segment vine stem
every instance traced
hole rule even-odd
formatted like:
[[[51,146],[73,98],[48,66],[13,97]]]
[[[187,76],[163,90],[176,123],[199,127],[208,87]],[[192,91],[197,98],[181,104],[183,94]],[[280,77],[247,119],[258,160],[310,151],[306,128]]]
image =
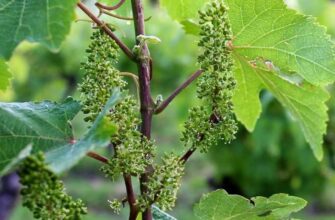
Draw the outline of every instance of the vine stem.
[[[108,164],[108,160],[107,158],[100,155],[96,153],[91,151],[92,152],[89,152],[86,154],[87,156],[99,161],[103,163]]]
[[[133,189],[131,177],[129,174],[123,174],[123,176],[126,188],[127,194],[127,200],[130,207],[130,213],[129,220],[136,220],[136,218],[138,214],[138,209],[136,206],[136,197]],[[99,161],[103,163],[108,164],[108,159],[94,152],[88,152],[87,155],[88,156]]]
[[[131,175],[127,174],[123,174],[123,176],[126,188],[127,194],[127,200],[130,207],[130,211],[129,220],[136,220],[137,216],[139,211],[136,205],[136,197],[133,188],[132,184]]]
[[[135,57],[131,50],[119,39],[107,25],[107,24],[102,21],[89,10],[83,3],[79,2],[78,1],[77,5],[87,16],[91,18],[93,22],[97,24],[105,33],[111,37],[125,54],[133,61],[135,61]]]
[[[194,73],[181,85],[165,100],[163,101],[159,107],[155,110],[155,114],[159,114],[160,113],[173,101],[175,97],[179,94],[186,88],[195,80],[203,73],[203,70],[199,70]]]
[[[184,164],[186,163],[196,150],[196,148],[191,148],[178,160]]]
[[[141,119],[142,119],[141,126],[141,132],[147,139],[151,139],[151,126],[153,113],[154,109],[154,105],[152,100],[151,93],[150,85],[151,75],[150,54],[146,43],[144,42],[139,53],[137,61],[139,81],[140,85],[140,89]],[[132,6],[133,18],[134,16],[135,39],[139,35],[145,35],[145,21],[143,7],[141,0],[131,0]],[[150,167],[148,167],[145,173],[140,176],[140,186],[142,195],[147,193],[147,189],[144,183],[148,182],[148,178]],[[142,220],[152,220],[151,208],[149,206],[142,214]],[[141,44],[137,39],[137,45]]]

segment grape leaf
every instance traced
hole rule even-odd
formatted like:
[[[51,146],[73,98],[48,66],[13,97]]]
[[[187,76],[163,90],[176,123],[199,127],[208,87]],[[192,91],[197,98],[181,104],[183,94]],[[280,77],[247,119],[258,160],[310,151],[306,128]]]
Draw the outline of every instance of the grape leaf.
[[[55,0],[51,1],[47,0],[0,0],[0,48],[0,55],[8,59],[11,55],[13,51],[20,42],[24,40],[41,43],[54,51],[59,48],[69,31],[71,22],[75,18],[74,9],[77,2],[76,0],[69,0],[65,1],[61,0]]]
[[[30,145],[32,146],[31,154],[41,151],[46,153],[46,161],[49,165],[52,171],[59,173],[75,165],[88,151],[92,150],[96,147],[103,147],[108,145],[110,139],[110,135],[116,131],[116,127],[104,118],[104,114],[114,105],[117,103],[121,96],[119,91],[115,91],[103,110],[85,136],[80,140],[76,142],[74,141],[70,122],[80,109],[79,103],[70,98],[63,103],[59,104],[47,101],[40,103],[0,103],[0,120],[4,123],[0,123],[0,174],[2,175],[11,168],[10,164],[13,164],[22,153],[21,152]]]
[[[69,142],[73,139],[72,130],[70,126],[69,121],[77,114],[80,109],[79,103],[70,98],[59,104],[47,101],[39,103],[34,103],[30,102],[26,103],[0,103],[0,167],[0,172],[18,156],[21,151],[29,145],[32,144],[33,148],[32,152],[43,151],[61,146]]]
[[[191,35],[195,35],[195,36],[199,35],[200,31],[200,26],[199,28],[198,22],[197,24],[194,20],[190,19],[186,19],[188,20],[184,20],[180,22],[182,25],[185,32],[186,33]]]
[[[68,169],[77,163],[80,159],[86,155],[86,153],[98,147],[106,147],[110,142],[111,135],[117,131],[116,125],[104,117],[110,111],[111,107],[115,105],[120,99],[121,95],[119,91],[114,91],[113,96],[109,99],[101,113],[100,113],[87,133],[82,139],[77,142],[73,144],[69,143],[65,145],[51,150],[46,153],[46,162],[49,166],[52,171],[56,173],[60,173]]]
[[[0,176],[1,176],[8,172],[14,167],[15,167],[23,160],[30,155],[31,155],[32,147],[32,146],[30,143],[29,145],[20,151],[17,156],[10,161],[1,171],[0,169]]]
[[[253,129],[261,111],[261,104],[259,98],[259,94],[263,88],[271,92],[277,99],[291,114],[297,121],[301,127],[307,141],[310,145],[317,159],[321,160],[323,156],[322,144],[323,140],[323,135],[326,131],[327,126],[326,121],[328,120],[327,111],[327,107],[325,104],[329,97],[328,93],[324,89],[312,85],[306,82],[301,84],[292,82],[275,72],[263,68],[259,65],[251,64],[243,60],[236,58],[236,77],[239,85],[235,92],[233,99],[236,114],[239,119],[242,120],[248,129]],[[244,108],[248,105],[248,109]]]
[[[268,89],[292,115],[298,122],[317,159],[321,160],[323,156],[322,146],[323,136],[326,132],[327,110],[325,103],[329,96],[321,87],[334,81],[335,77],[335,63],[333,45],[323,28],[317,25],[314,19],[301,15],[286,7],[282,0],[267,1],[263,0],[227,0],[226,2],[230,8],[229,15],[233,31],[233,51],[236,67],[237,88],[233,100],[237,118],[246,126],[249,131],[253,130],[261,112],[261,104],[258,96],[262,89]]]
[[[7,87],[9,83],[9,79],[11,76],[10,71],[9,73],[8,67],[6,63],[3,59],[0,59],[0,90],[5,90]]]
[[[160,209],[156,206],[152,206],[152,210],[153,218],[155,220],[177,220],[176,218],[168,214]]]
[[[300,210],[306,206],[306,201],[300,198],[287,195],[288,194],[275,194],[268,198],[262,197],[255,197],[250,200],[238,195],[230,195],[224,190],[218,190],[211,193],[204,195],[194,209],[196,216],[202,220],[236,220],[270,220],[289,219],[291,214]]]
[[[335,79],[335,65],[334,46],[326,32],[325,28],[318,25],[314,18],[297,14],[294,10],[288,9],[282,0],[275,0],[271,1],[263,0],[226,0],[229,7],[229,18],[232,26],[234,38],[233,42],[234,52],[251,60],[259,58],[272,61],[284,72],[289,73],[293,72],[296,73],[313,85],[323,85],[332,83]]]
[[[176,20],[181,21],[193,18],[196,18],[198,14],[198,10],[202,8],[202,6],[209,0],[195,0],[197,1],[191,0],[181,0],[177,1],[173,0],[162,0],[161,2],[162,6],[166,8],[169,14],[172,18]]]

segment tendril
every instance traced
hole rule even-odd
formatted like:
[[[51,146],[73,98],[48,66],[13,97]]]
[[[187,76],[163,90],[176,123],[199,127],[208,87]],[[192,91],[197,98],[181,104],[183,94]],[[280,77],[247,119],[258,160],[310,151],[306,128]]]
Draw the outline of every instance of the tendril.
[[[99,17],[100,16],[103,14],[105,14],[118,19],[123,20],[129,21],[133,21],[135,19],[132,17],[127,17],[118,15],[103,9],[100,9]],[[149,21],[152,17],[153,16],[150,16],[143,21]]]
[[[108,6],[98,2],[94,5],[97,5],[95,6],[102,9],[111,10],[109,11],[114,10],[115,10],[121,7],[125,2],[125,0],[120,0],[116,5],[112,6]]]

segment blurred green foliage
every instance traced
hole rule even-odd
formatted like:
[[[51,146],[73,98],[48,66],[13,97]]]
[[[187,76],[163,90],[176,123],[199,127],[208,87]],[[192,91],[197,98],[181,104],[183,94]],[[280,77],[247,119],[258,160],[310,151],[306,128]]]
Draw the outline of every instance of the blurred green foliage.
[[[262,93],[263,113],[254,132],[250,134],[241,126],[236,141],[229,145],[220,144],[212,149],[208,156],[196,153],[186,168],[186,172],[176,208],[171,214],[182,220],[191,220],[195,218],[192,212],[193,204],[198,201],[202,193],[207,192],[215,188],[224,188],[230,193],[238,193],[245,196],[268,196],[274,193],[283,192],[302,197],[309,201],[309,206],[300,218],[318,220],[335,219],[335,177],[334,173],[335,163],[335,97],[328,101],[330,118],[328,133],[325,139],[325,158],[321,163],[317,162],[306,142],[301,131],[282,107],[269,93]],[[91,31],[90,23],[78,22],[72,26],[72,30],[59,53],[51,53],[42,46],[25,43],[18,47],[9,63],[13,74],[12,85],[6,92],[0,92],[0,100],[5,101],[52,100],[59,101],[70,95],[80,99],[76,87],[83,75],[79,62],[85,61],[85,50],[88,44]],[[196,38],[184,34],[181,26],[167,16],[165,12],[155,7],[150,7],[148,2],[146,16],[154,16],[147,23],[147,33],[158,37],[162,40],[162,44],[149,46],[154,60],[154,74],[152,85],[154,97],[160,94],[166,97],[191,73],[196,69],[196,59],[198,52]],[[90,214],[86,220],[126,219],[126,209],[118,216],[113,215],[106,201],[114,195],[122,199],[125,191],[122,181],[111,184],[99,170],[100,164],[90,159],[85,159],[63,178],[68,192],[76,198],[81,198],[88,203]],[[153,135],[159,146],[159,153],[172,152],[180,153],[184,150],[179,140],[183,122],[186,118],[188,108],[196,105],[194,86],[190,86],[174,101],[164,113],[154,118]],[[319,22],[328,27],[328,32],[335,38],[335,3],[324,0],[290,0],[294,7],[300,6],[301,12],[316,15]],[[132,27],[127,21],[111,21],[116,25],[118,35],[130,48],[134,40]],[[118,68],[122,71],[135,72],[137,68],[122,53]],[[30,219],[26,209],[19,204],[11,219],[15,220]],[[80,135],[88,128],[83,122],[81,114],[74,121],[75,134]],[[122,15],[129,15],[129,7],[123,7]],[[330,91],[335,96],[335,89],[329,87]],[[108,155],[109,151],[101,151],[102,154]],[[129,82],[134,90],[133,83]]]

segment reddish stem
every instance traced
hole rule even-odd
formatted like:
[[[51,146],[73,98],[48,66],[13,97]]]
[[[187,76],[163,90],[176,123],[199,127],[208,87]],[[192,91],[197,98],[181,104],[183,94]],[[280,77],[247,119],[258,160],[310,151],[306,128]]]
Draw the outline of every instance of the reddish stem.
[[[139,54],[137,62],[140,87],[141,118],[142,119],[141,126],[141,133],[149,140],[151,136],[151,126],[153,111],[153,103],[151,95],[150,83],[151,77],[151,67],[150,62],[149,51],[146,43],[144,43],[141,48],[140,54]],[[131,0],[132,4],[132,8],[134,20],[136,38],[139,35],[145,35],[145,30],[143,5],[141,0]],[[150,172],[150,167],[148,167],[145,173],[140,176],[140,186],[142,195],[147,193],[147,189],[145,184],[148,180],[148,175]],[[142,220],[152,220],[151,208],[149,206],[142,214]],[[136,44],[139,44],[138,40]]]
[[[88,151],[87,156],[99,161],[103,163],[108,164],[108,161],[110,161],[106,158],[94,152],[89,152]]]
[[[158,114],[162,112],[174,99],[174,98],[186,88],[195,80],[203,73],[203,70],[199,70],[194,73],[181,85],[165,100],[163,101],[159,107],[155,110],[155,114]]]
[[[134,61],[135,59],[135,57],[131,50],[118,38],[108,26],[91,12],[83,3],[80,2],[76,4],[80,9],[98,25],[101,29],[105,31],[105,33],[109,35],[118,45],[121,49],[130,59]]]
[[[101,8],[107,10],[115,10],[119,8],[124,4],[125,0],[120,0],[117,4],[113,6],[108,6],[100,3],[98,2],[94,4],[99,8]]]
[[[126,188],[127,194],[127,200],[130,207],[130,211],[129,220],[136,220],[138,213],[138,209],[136,205],[136,199],[132,184],[131,176],[128,174],[123,174],[123,176]]]
[[[192,148],[190,149],[181,157],[179,161],[183,163],[184,165],[188,160],[193,154],[196,150],[196,148]]]

